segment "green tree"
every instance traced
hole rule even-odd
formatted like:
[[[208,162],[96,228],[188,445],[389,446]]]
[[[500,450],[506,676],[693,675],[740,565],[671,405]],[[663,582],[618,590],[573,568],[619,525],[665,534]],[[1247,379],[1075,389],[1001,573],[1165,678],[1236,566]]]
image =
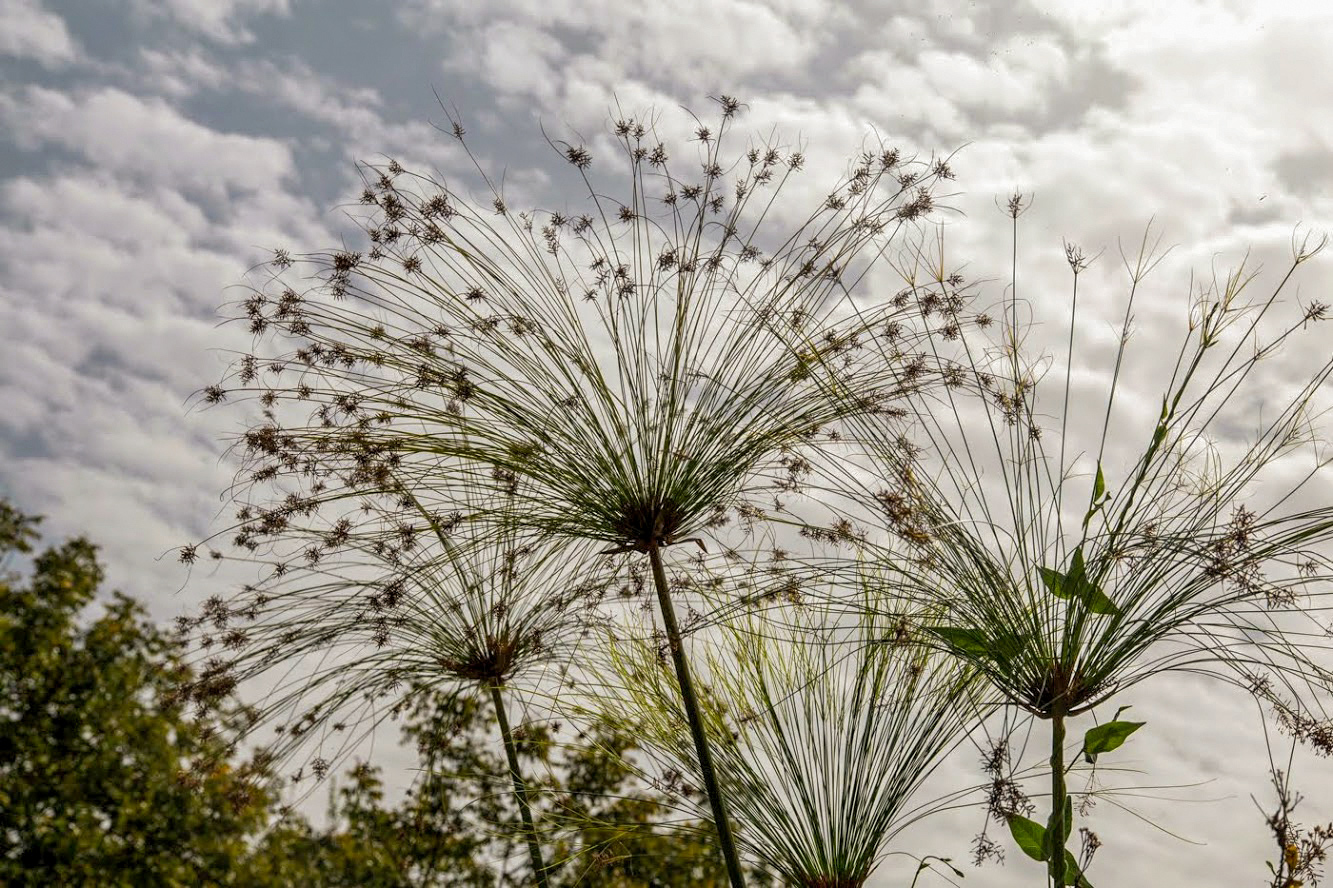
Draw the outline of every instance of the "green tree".
[[[675,811],[667,795],[650,785],[633,763],[641,751],[635,737],[625,729],[601,723],[576,736],[573,743],[561,743],[559,725],[527,725],[516,733],[518,755],[525,773],[548,775],[532,781],[533,803],[547,827],[551,850],[550,883],[558,888],[656,888],[686,884],[703,888],[725,888],[729,879],[711,826]],[[481,871],[477,860],[513,859],[500,884],[532,885],[534,877],[527,857],[519,852],[519,811],[503,779],[502,753],[492,741],[494,717],[484,700],[471,694],[422,697],[405,719],[405,734],[421,750],[424,774],[381,835],[395,834],[402,847],[400,857],[414,862],[415,885],[473,885],[458,874],[481,874],[476,884],[496,885],[496,874]],[[747,873],[747,883],[762,887],[773,883],[765,873],[754,871]],[[472,869],[460,868],[459,860],[467,860]]]
[[[675,823],[669,830],[659,826],[674,814],[665,797],[645,784],[630,763],[640,749],[634,737],[624,729],[599,726],[588,744],[571,748],[563,763],[564,785],[554,796],[555,806],[577,826],[564,847],[565,865],[555,884],[561,888],[657,888],[686,884],[703,888],[725,888],[729,881],[717,849],[717,837],[706,822]],[[774,884],[769,874],[747,868],[745,875],[746,885],[760,887]]]
[[[523,834],[514,797],[505,783],[503,755],[492,739],[494,717],[485,698],[467,694],[420,696],[405,717],[404,735],[415,742],[423,758],[421,775],[398,806],[385,806],[382,770],[362,762],[334,780],[327,828],[318,831],[296,817],[272,829],[244,863],[237,884],[343,886],[361,888],[489,888],[496,885],[535,885],[531,858],[522,852]],[[661,888],[680,885],[723,888],[728,880],[709,824],[692,821],[664,825],[673,816],[665,796],[645,783],[630,763],[637,746],[628,732],[599,726],[575,745],[558,745],[549,729],[526,726],[517,745],[525,772],[550,774],[545,780],[533,780],[533,803],[551,826],[548,878],[558,888]],[[773,884],[765,874],[751,873],[747,881],[760,887]]]
[[[209,674],[183,665],[174,635],[151,622],[139,602],[117,591],[98,605],[103,574],[94,545],[81,537],[37,553],[22,574],[9,568],[16,557],[34,552],[39,520],[0,500],[0,734],[0,884],[8,886],[312,886],[488,888],[497,884],[505,861],[508,885],[530,885],[532,869],[514,847],[518,813],[500,775],[506,774],[485,697],[424,695],[404,715],[404,734],[423,754],[422,776],[397,806],[387,806],[380,769],[360,763],[336,779],[330,794],[329,825],[319,829],[295,814],[279,817],[273,794],[262,787],[270,772],[256,762],[237,763],[226,740],[237,706],[220,706],[221,720],[183,710],[180,689]],[[683,884],[722,887],[727,881],[711,830],[697,822],[670,831],[654,824],[668,814],[664,797],[639,781],[623,759],[633,751],[629,735],[601,731],[579,746],[561,747],[546,730],[527,728],[517,746],[521,759],[549,777],[534,783],[536,801],[561,827],[552,880],[562,888],[645,888]],[[226,686],[215,689],[221,698],[233,699]]]
[[[0,882],[6,885],[131,886],[215,883],[246,850],[246,838],[266,820],[268,797],[256,787],[254,765],[230,765],[222,740],[209,723],[192,720],[173,698],[182,673],[170,636],[149,621],[141,605],[117,591],[94,609],[103,574],[94,545],[81,537],[39,552],[24,575],[8,569],[0,577]],[[0,556],[7,569],[15,554],[33,552],[38,521],[0,500]]]

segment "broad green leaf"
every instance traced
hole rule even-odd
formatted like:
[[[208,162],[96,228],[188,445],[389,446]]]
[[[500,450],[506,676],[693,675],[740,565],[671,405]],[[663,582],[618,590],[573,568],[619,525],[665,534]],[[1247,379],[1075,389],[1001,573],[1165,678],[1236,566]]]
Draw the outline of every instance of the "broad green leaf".
[[[1069,570],[1066,576],[1066,581],[1072,584],[1082,583],[1086,578],[1086,567],[1082,550],[1082,545],[1076,547],[1071,558],[1071,562]]]
[[[1090,611],[1097,614],[1110,615],[1118,614],[1120,610],[1112,600],[1096,585],[1085,581],[1081,596]]]
[[[1065,885],[1077,888],[1093,888],[1093,886],[1081,872],[1073,855],[1070,851],[1066,850],[1065,855],[1066,862]]]
[[[1072,832],[1073,813],[1072,806],[1072,796],[1066,795],[1063,814],[1063,820],[1061,825],[1059,846],[1062,850]],[[1053,832],[1055,816],[1053,812],[1044,831],[1042,852],[1044,860],[1050,861],[1054,856],[1056,842],[1055,838],[1057,834]]]
[[[1039,572],[1043,583],[1052,594],[1059,598],[1066,599],[1070,597],[1070,593],[1064,587],[1065,579],[1064,575],[1058,571],[1043,567],[1039,567]]]
[[[1071,559],[1070,569],[1067,574],[1045,567],[1038,567],[1039,574],[1046,588],[1055,596],[1062,599],[1076,598],[1084,603],[1093,614],[1112,615],[1120,612],[1118,607],[1098,586],[1087,579],[1086,565],[1081,546],[1075,549]]]
[[[929,631],[941,639],[951,647],[964,654],[987,656],[991,651],[991,647],[988,643],[986,635],[980,630],[957,627],[931,627]]]
[[[1054,817],[1053,814],[1043,831],[1041,851],[1041,859],[1049,862],[1053,860],[1056,844],[1055,834],[1052,830],[1054,825],[1053,821]]]
[[[1018,815],[1009,815],[1008,824],[1013,838],[1023,852],[1032,859],[1039,861],[1047,860],[1047,852],[1045,848],[1046,829],[1034,821]]]
[[[1119,613],[1119,609],[1111,599],[1094,583],[1088,579],[1086,566],[1081,545],[1074,550],[1069,571],[1065,579],[1065,585],[1070,595],[1084,602],[1090,611],[1097,614],[1110,615]]]
[[[1089,763],[1095,763],[1097,756],[1120,747],[1130,735],[1147,723],[1113,720],[1089,729],[1085,734],[1083,749],[1084,756]]]
[[[1100,461],[1097,466],[1091,502],[1083,520],[1083,527],[1085,532],[1093,517],[1104,508],[1110,497],[1106,484],[1105,476]]]

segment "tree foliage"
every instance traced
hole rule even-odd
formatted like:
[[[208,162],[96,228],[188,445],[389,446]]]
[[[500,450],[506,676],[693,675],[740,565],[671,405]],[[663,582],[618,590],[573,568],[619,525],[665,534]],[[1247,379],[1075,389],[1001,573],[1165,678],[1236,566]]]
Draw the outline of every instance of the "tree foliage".
[[[245,851],[245,839],[265,820],[267,799],[251,780],[255,766],[230,764],[209,724],[191,719],[172,698],[180,670],[171,638],[147,619],[143,606],[119,592],[93,608],[103,576],[95,545],[80,537],[39,552],[25,577],[11,571],[0,578],[0,811],[2,815],[0,882],[6,885],[169,885],[217,881]],[[0,556],[31,552],[36,538],[36,520],[0,502]],[[205,771],[191,767],[198,760],[218,763]]]
[[[0,574],[0,884],[8,886],[318,886],[475,888],[530,884],[531,870],[518,848],[517,819],[484,697],[421,695],[403,718],[404,735],[421,751],[423,770],[401,801],[389,805],[382,770],[360,762],[332,780],[327,824],[319,827],[279,806],[262,763],[237,761],[224,737],[241,710],[234,702],[204,719],[183,707],[179,689],[197,677],[183,662],[176,637],[150,620],[141,604],[125,593],[99,594],[103,576],[95,545],[80,537],[40,551],[24,571]],[[562,888],[642,888],[680,884],[720,886],[726,883],[711,831],[689,822],[669,830],[657,824],[669,815],[663,795],[638,781],[628,762],[634,746],[629,734],[602,728],[577,745],[563,746],[546,729],[529,729],[519,747],[526,765],[548,776],[537,784],[537,802],[549,822],[560,825],[552,882]],[[35,551],[38,520],[0,499],[0,565]]]

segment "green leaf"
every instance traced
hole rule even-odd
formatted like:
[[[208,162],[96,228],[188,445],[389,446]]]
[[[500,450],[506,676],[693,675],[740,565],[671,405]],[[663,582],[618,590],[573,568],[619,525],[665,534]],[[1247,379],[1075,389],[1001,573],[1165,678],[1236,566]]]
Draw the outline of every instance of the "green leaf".
[[[1055,816],[1054,811],[1049,819],[1043,836],[1042,859],[1049,861],[1053,858],[1057,843],[1055,839],[1057,833],[1053,832],[1055,825]],[[1073,815],[1071,795],[1066,795],[1060,833],[1061,838],[1058,843],[1058,848],[1063,849],[1068,840],[1072,830]]]
[[[1088,879],[1081,872],[1073,855],[1070,851],[1066,850],[1065,853],[1066,864],[1065,879],[1065,885],[1077,888],[1094,888]]]
[[[1046,861],[1048,854],[1045,844],[1047,830],[1039,824],[1027,818],[1017,815],[1009,815],[1008,822],[1011,834],[1021,850],[1032,859],[1039,861]]]
[[[957,651],[964,654],[976,656],[984,656],[991,653],[991,647],[984,632],[980,630],[957,627],[932,627],[928,630]]]
[[[1168,432],[1168,419],[1170,411],[1167,399],[1164,396],[1158,425],[1155,430],[1152,443],[1154,449],[1159,446],[1166,437]]]
[[[1119,614],[1120,610],[1112,600],[1095,584],[1088,580],[1086,566],[1081,545],[1073,551],[1069,570],[1067,574],[1045,567],[1037,568],[1043,583],[1052,594],[1061,599],[1074,598],[1083,602],[1092,613],[1107,615]]]
[[[1053,814],[1042,834],[1041,859],[1049,863],[1053,858],[1056,843],[1052,829],[1053,825]]]
[[[1114,602],[1102,591],[1100,587],[1088,579],[1086,566],[1081,545],[1074,550],[1069,571],[1065,581],[1070,595],[1082,601],[1092,613],[1106,615],[1114,615],[1120,612]]]
[[[1104,473],[1100,461],[1097,466],[1090,506],[1085,514],[1082,524],[1085,531],[1096,514],[1104,508],[1110,497],[1107,487]]]
[[[1097,755],[1112,751],[1120,747],[1130,735],[1146,724],[1146,722],[1137,722],[1113,720],[1089,729],[1085,734],[1082,752],[1089,763],[1095,763]]]
[[[1039,573],[1044,584],[1051,593],[1059,598],[1066,599],[1070,597],[1070,593],[1064,587],[1065,578],[1063,574],[1058,571],[1043,567],[1039,567]]]
[[[1081,597],[1091,612],[1104,615],[1114,615],[1120,613],[1118,606],[1096,585],[1085,581],[1083,593]]]
[[[1084,582],[1086,578],[1086,567],[1082,550],[1082,545],[1076,547],[1071,558],[1071,563],[1066,578],[1069,583],[1076,584]]]

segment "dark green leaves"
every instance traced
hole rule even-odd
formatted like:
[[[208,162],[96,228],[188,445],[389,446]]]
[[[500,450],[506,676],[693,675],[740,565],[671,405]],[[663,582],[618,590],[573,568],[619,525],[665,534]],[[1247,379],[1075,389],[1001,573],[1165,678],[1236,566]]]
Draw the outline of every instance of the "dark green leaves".
[[[1048,860],[1049,852],[1046,846],[1046,828],[1027,818],[1017,815],[1011,815],[1008,819],[1008,824],[1012,835],[1021,850],[1032,859],[1038,861]]]
[[[1088,578],[1082,549],[1080,545],[1074,551],[1068,572],[1064,573],[1045,567],[1039,567],[1039,573],[1043,583],[1050,592],[1058,598],[1080,600],[1093,614],[1112,615],[1119,613],[1119,609],[1097,584]]]
[[[1081,872],[1073,855],[1070,851],[1065,850],[1065,885],[1072,886],[1076,888],[1094,888],[1088,880]]]
[[[1127,707],[1123,707],[1116,712],[1116,718],[1088,730],[1085,734],[1082,753],[1090,764],[1095,763],[1097,755],[1115,750],[1123,744],[1129,736],[1143,726],[1147,722],[1120,721],[1117,716]]]
[[[1067,841],[1072,831],[1073,816],[1072,801],[1072,796],[1066,795],[1063,813],[1063,827],[1061,839],[1061,846]],[[1049,859],[1049,850],[1048,850],[1046,859]],[[1048,823],[1048,832],[1051,825]],[[1052,815],[1052,820],[1054,819],[1054,815]]]
[[[1094,613],[1104,615],[1113,615],[1119,613],[1119,609],[1112,600],[1108,597],[1097,587],[1093,585],[1089,585],[1085,596],[1080,596],[1085,602],[1089,610]]]
[[[1065,575],[1055,570],[1048,568],[1040,567],[1039,572],[1043,582],[1051,593],[1057,597],[1063,599],[1068,599],[1071,594],[1064,588],[1065,579]]]
[[[1048,843],[1047,834],[1048,830],[1032,820],[1016,815],[1012,815],[1007,819],[1011,834],[1021,850],[1032,859],[1041,862],[1048,862],[1053,852]],[[1081,872],[1072,853],[1065,849],[1065,885],[1081,888],[1092,888],[1091,884]],[[1067,825],[1073,821],[1068,815],[1065,821]],[[1065,805],[1069,806],[1070,800],[1067,796]]]
[[[5,500],[0,500],[0,555],[12,552],[27,553],[32,550],[32,544],[38,537],[37,525],[42,519],[36,516],[25,515]]]
[[[1056,859],[1056,854],[1064,854],[1066,858],[1066,875],[1071,871],[1068,865],[1071,859],[1065,850],[1065,846],[1072,831],[1073,816],[1072,803],[1072,796],[1066,795],[1064,800],[1060,830],[1056,829],[1056,813],[1053,812],[1043,833],[1042,840],[1042,846],[1043,860],[1050,862]]]
[[[986,634],[980,630],[955,627],[931,627],[928,631],[940,638],[950,647],[965,655],[975,656],[979,655],[984,656],[992,653]]]
[[[1057,854],[1063,854],[1065,861],[1064,884],[1078,888],[1091,888],[1091,884],[1081,872],[1073,855],[1065,847],[1072,829],[1073,818],[1072,797],[1066,794],[1058,818],[1054,812],[1045,827],[1027,818],[1015,815],[1007,819],[1011,834],[1022,852],[1034,860],[1050,864]],[[1095,763],[1096,756],[1120,747],[1128,737],[1146,723],[1140,722],[1120,721],[1119,716],[1127,707],[1120,707],[1111,720],[1086,731],[1082,752],[1089,763]]]
[[[1101,464],[1099,461],[1096,472],[1092,496],[1089,508],[1083,520],[1083,526],[1086,530],[1092,519],[1106,504],[1110,498]]]

